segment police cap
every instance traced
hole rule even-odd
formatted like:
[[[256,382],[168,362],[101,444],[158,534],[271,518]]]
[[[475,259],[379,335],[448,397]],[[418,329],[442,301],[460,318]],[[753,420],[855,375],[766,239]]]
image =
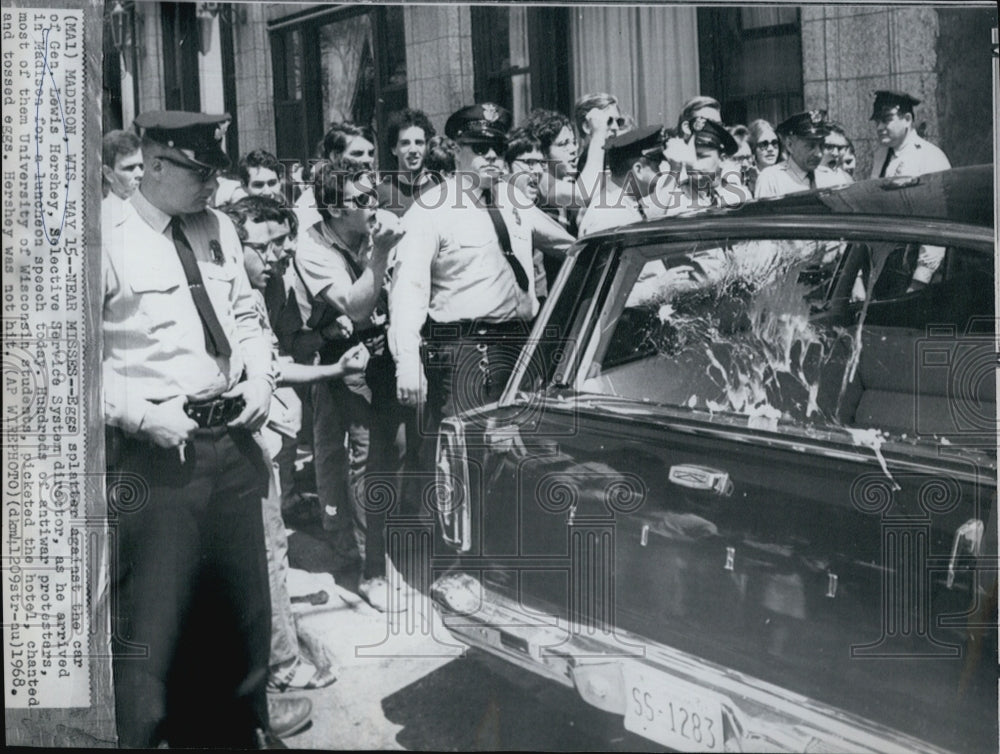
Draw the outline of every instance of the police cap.
[[[609,164],[629,159],[637,159],[641,157],[646,157],[658,162],[662,159],[663,147],[662,126],[643,126],[607,139],[605,146],[605,154]]]
[[[922,101],[904,92],[885,90],[876,90],[872,114],[870,120],[880,120],[893,114],[894,110],[900,114],[913,113],[913,108]]]
[[[445,132],[448,137],[460,143],[483,142],[505,143],[507,131],[511,128],[513,117],[509,110],[493,103],[483,103],[465,107],[452,114],[445,123]]]
[[[196,168],[210,167],[220,169],[228,167],[230,160],[221,147],[231,117],[227,114],[209,114],[180,111],[149,111],[135,117],[135,125],[143,129],[142,136],[167,148],[174,149],[184,161]]]
[[[738,152],[738,145],[736,141],[726,128],[716,121],[699,116],[689,120],[688,123],[694,137],[696,146],[708,147],[716,149],[724,156],[730,156]]]
[[[779,136],[795,136],[806,139],[820,139],[825,138],[829,131],[826,110],[810,110],[793,115],[780,123],[775,130]]]

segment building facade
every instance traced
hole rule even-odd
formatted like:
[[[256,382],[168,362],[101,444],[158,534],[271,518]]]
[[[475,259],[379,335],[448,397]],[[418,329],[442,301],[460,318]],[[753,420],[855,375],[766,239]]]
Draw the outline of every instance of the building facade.
[[[225,111],[234,115],[228,147],[232,155],[263,147],[288,160],[310,158],[330,121],[347,119],[371,125],[380,135],[390,112],[408,106],[425,110],[440,130],[449,114],[462,105],[489,98],[512,109],[517,123],[532,108],[545,107],[571,114],[574,100],[587,92],[610,91],[639,124],[675,122],[683,101],[698,93],[721,100],[724,120],[731,125],[761,117],[776,122],[803,108],[825,108],[857,144],[860,174],[867,174],[875,141],[869,114],[874,89],[903,89],[924,100],[916,114],[920,132],[943,147],[955,166],[992,161],[993,128],[991,31],[998,23],[992,4],[935,6],[821,5],[790,6],[570,5],[434,5],[255,3],[176,3],[109,0],[105,14],[126,13],[127,33],[118,41],[105,34],[105,128],[127,126],[139,111],[161,108]],[[390,167],[387,145],[379,144],[381,167]]]

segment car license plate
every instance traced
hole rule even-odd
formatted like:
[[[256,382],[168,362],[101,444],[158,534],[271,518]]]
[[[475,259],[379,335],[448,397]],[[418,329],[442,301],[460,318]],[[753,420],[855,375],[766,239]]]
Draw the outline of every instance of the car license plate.
[[[694,686],[641,666],[625,665],[624,672],[627,704],[625,716],[625,729],[678,751],[723,751],[722,704],[717,697]]]

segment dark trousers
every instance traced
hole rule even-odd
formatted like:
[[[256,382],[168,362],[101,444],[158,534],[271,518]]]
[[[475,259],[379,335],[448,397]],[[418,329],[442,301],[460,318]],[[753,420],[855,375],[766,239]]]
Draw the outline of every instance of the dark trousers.
[[[322,505],[335,507],[344,496],[350,502],[355,541],[363,562],[363,579],[385,575],[385,517],[387,506],[395,496],[392,474],[397,464],[396,436],[401,419],[395,392],[395,368],[391,355],[383,348],[381,352],[372,355],[365,373],[318,383],[313,388],[314,424],[314,457],[318,495]],[[346,453],[344,445],[345,434],[347,438]]]
[[[108,501],[111,536],[113,667],[119,745],[126,747],[154,747],[164,740],[172,747],[255,747],[255,729],[268,727],[266,687],[270,634],[270,602],[260,500],[267,494],[267,472],[260,449],[248,432],[223,428],[198,431],[186,445],[183,464],[177,449],[164,449],[134,438],[125,438],[108,474]]]
[[[472,321],[453,323],[435,323],[429,320],[423,330],[422,361],[427,382],[427,394],[420,426],[420,465],[426,474],[434,471],[436,459],[437,430],[442,419],[497,400],[503,392],[527,338],[529,325],[525,322],[487,323]]]

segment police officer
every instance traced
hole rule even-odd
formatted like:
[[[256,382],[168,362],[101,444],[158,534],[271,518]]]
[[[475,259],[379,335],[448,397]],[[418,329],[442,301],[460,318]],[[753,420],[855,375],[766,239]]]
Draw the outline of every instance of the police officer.
[[[879,144],[874,153],[871,177],[917,176],[951,168],[950,162],[943,151],[918,135],[914,123],[914,107],[921,101],[906,93],[879,89],[875,94],[875,98],[871,120],[875,122],[876,134]]]
[[[778,125],[776,131],[787,157],[786,161],[764,169],[758,177],[755,198],[775,197],[801,191],[838,185],[844,182],[844,177],[822,165],[825,139],[828,133],[827,112],[823,110],[810,110],[793,115]]]
[[[456,175],[427,190],[402,219],[406,234],[397,247],[397,261],[389,296],[390,315],[389,344],[396,361],[398,398],[405,405],[423,405],[421,464],[426,469],[433,468],[437,428],[441,418],[499,398],[538,308],[534,287],[532,249],[562,257],[574,238],[512,185],[501,181],[507,130],[511,123],[511,113],[496,104],[484,103],[457,110],[446,122],[445,133],[459,144]]]
[[[734,206],[748,200],[748,190],[742,182],[742,174],[731,158],[736,154],[738,147],[736,139],[720,122],[704,115],[697,115],[682,122],[679,129],[669,134],[662,154],[669,168],[656,185],[650,200],[656,209],[668,216],[681,212],[721,206]]]
[[[871,178],[884,177],[917,176],[951,168],[950,162],[942,150],[919,136],[914,125],[913,108],[921,101],[906,93],[879,89],[876,93],[871,120],[875,121],[877,138],[880,142],[873,157]],[[898,267],[903,274],[911,278],[906,292],[912,292],[927,285],[943,260],[945,247],[923,245],[916,251],[917,261],[895,254],[885,263],[891,268]]]
[[[664,160],[662,130],[660,126],[646,126],[609,138],[605,145],[605,157],[609,175],[601,190],[596,192],[579,222],[580,235],[584,236],[601,230],[647,220],[647,205],[645,201],[653,189]]]
[[[228,159],[221,148],[226,116],[169,111],[143,113],[135,121],[142,128],[145,171],[140,187],[103,237],[104,414],[108,431],[108,503],[116,550],[112,564],[113,667],[119,744],[126,747],[185,746],[255,747],[267,741],[268,711],[265,694],[270,616],[260,501],[267,489],[267,470],[253,435],[267,417],[274,381],[269,341],[256,316],[239,240],[230,219],[207,206]],[[294,714],[308,718],[308,703]]]

